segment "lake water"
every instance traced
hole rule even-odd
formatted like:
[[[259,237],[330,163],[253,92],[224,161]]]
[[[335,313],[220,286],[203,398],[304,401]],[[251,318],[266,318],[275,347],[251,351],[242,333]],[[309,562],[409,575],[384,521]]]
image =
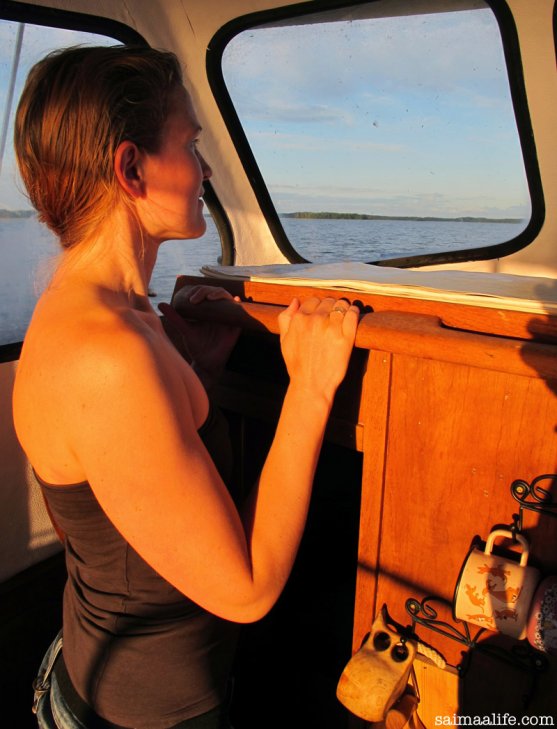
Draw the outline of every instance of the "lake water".
[[[282,218],[283,225],[294,246],[303,257],[316,262],[331,262],[337,260],[369,261],[422,252],[431,253],[493,244],[514,238],[523,228],[524,224],[406,221],[327,220]],[[56,263],[58,247],[54,237],[34,218],[0,220],[0,248],[1,252],[0,285],[0,344],[21,341],[31,316],[37,297],[45,285]],[[168,241],[161,248],[151,284],[156,295],[152,300],[153,305],[170,299],[177,274],[197,274],[201,266],[208,263],[216,263],[220,254],[220,240],[212,219],[208,217],[206,234],[201,239],[186,241]]]

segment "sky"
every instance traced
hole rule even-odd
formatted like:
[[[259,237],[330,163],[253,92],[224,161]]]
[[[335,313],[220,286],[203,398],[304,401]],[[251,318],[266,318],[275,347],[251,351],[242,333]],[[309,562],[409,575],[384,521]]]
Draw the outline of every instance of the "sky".
[[[355,212],[371,214],[512,217],[525,218],[531,211],[498,27],[490,9],[454,13],[336,22],[314,26],[251,29],[235,37],[225,52],[223,61],[224,79],[277,208],[281,213],[301,210]]]
[[[526,218],[531,211],[498,28],[490,9],[465,12],[328,23],[244,31],[229,44],[223,58],[224,78],[278,212],[306,210],[395,215],[477,216]],[[30,65],[52,48],[91,40],[85,34],[26,26],[16,89],[16,97]],[[0,208],[28,208],[26,199],[17,191],[10,128],[0,180]],[[17,25],[0,22],[0,109],[4,108]],[[215,167],[219,160],[208,160]]]

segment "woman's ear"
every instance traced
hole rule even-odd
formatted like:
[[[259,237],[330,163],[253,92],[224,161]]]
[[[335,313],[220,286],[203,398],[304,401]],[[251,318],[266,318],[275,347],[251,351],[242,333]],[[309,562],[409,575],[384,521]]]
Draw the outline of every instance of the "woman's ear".
[[[130,195],[136,198],[144,196],[144,182],[142,178],[142,174],[141,155],[136,145],[130,141],[123,141],[119,145],[116,151],[114,161],[114,168],[116,177],[121,187]]]

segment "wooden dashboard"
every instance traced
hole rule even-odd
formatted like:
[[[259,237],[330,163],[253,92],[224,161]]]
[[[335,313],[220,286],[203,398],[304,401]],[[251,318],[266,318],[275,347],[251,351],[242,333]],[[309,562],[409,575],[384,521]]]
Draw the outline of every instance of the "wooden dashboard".
[[[352,649],[357,651],[376,613],[384,603],[393,619],[405,626],[412,622],[406,600],[428,598],[436,613],[438,620],[451,627],[438,632],[426,621],[414,625],[419,638],[441,652],[450,666],[444,672],[423,660],[416,666],[422,698],[420,715],[427,726],[433,726],[437,717],[459,712],[478,715],[506,711],[516,715],[557,715],[557,668],[551,658],[540,672],[515,654],[529,645],[486,631],[477,638],[478,647],[446,636],[454,629],[461,636],[467,627],[453,619],[451,606],[460,569],[474,539],[485,540],[493,527],[513,524],[513,515],[521,511],[523,532],[531,544],[530,561],[545,574],[557,574],[557,518],[546,510],[521,509],[510,488],[518,478],[528,483],[540,475],[557,472],[557,323],[553,318],[375,296],[357,296],[364,309],[348,376],[339,390],[325,441],[361,455],[359,520],[353,603]],[[286,382],[276,342],[277,312],[295,296],[327,295],[327,291],[287,286],[179,277],[177,287],[206,282],[224,286],[245,301],[230,314],[230,306],[215,304],[193,306],[186,316],[235,322],[245,330],[238,366],[232,364],[215,393],[220,404],[229,412],[270,424],[276,420]],[[548,500],[557,501],[557,479],[544,480]],[[336,290],[329,294],[339,299],[344,294]]]

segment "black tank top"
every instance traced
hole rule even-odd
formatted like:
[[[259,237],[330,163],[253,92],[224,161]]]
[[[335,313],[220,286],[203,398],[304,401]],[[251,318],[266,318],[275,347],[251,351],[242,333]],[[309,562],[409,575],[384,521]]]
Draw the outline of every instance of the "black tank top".
[[[179,592],[148,565],[117,531],[101,508],[88,483],[60,486],[49,485],[36,476],[55,520],[64,532],[68,578],[64,596],[63,652],[69,675],[77,692],[100,716],[114,723],[139,729],[163,729],[212,709],[223,701],[234,652],[238,627],[209,613]],[[220,411],[211,407],[208,419],[198,431],[225,483],[229,482],[231,467],[231,451],[226,420]],[[196,535],[184,535],[185,540]]]

